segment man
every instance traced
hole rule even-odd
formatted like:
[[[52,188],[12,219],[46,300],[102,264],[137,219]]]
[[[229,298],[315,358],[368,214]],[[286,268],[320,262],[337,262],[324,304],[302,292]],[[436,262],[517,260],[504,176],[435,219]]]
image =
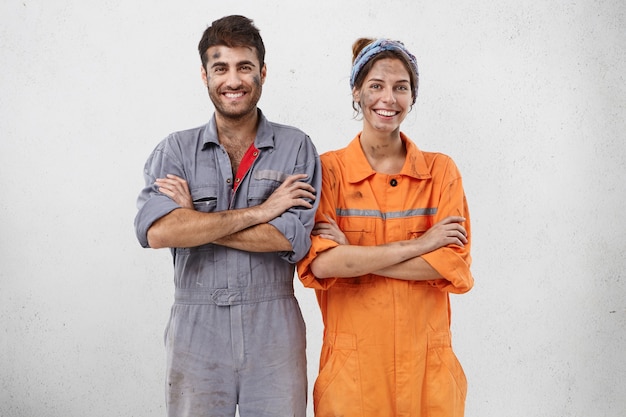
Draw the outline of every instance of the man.
[[[298,129],[269,122],[257,107],[267,72],[263,41],[252,21],[242,16],[228,16],[213,22],[204,33],[199,44],[203,80],[215,109],[212,119],[204,126],[171,134],[155,148],[145,166],[146,186],[139,195],[135,227],[138,238],[143,247],[170,247],[174,258],[175,300],[166,332],[167,371],[166,398],[168,416],[234,416],[238,406],[240,416],[306,416],[306,389],[305,324],[293,292],[294,264],[307,253],[317,205],[315,193],[321,186],[319,157],[309,137]]]

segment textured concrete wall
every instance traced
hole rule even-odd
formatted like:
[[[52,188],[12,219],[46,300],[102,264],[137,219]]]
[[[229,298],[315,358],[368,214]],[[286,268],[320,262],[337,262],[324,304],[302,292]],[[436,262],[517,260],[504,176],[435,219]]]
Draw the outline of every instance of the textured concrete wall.
[[[164,416],[162,334],[172,298],[171,260],[167,251],[142,250],[135,240],[132,225],[144,161],[154,146],[169,132],[203,124],[213,110],[201,82],[196,44],[207,23],[226,14],[241,13],[256,20],[267,46],[268,78],[260,105],[270,119],[301,127],[310,134],[321,152],[347,144],[361,125],[353,120],[348,82],[352,41],[362,35],[402,39],[418,58],[421,75],[420,96],[403,129],[421,148],[451,154],[462,171],[473,220],[475,289],[463,296],[453,296],[453,343],[469,379],[467,417],[619,417],[626,411],[626,254],[625,197],[626,65],[626,7],[620,0],[568,2],[466,1],[279,1],[182,2],[58,0],[5,0],[0,3],[0,181],[0,415],[13,417]],[[322,328],[313,293],[296,285],[309,330],[310,386],[316,374]]]

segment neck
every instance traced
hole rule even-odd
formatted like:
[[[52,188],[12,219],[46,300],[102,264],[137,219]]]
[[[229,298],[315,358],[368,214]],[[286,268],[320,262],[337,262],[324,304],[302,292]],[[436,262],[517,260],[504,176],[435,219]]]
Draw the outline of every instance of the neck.
[[[360,139],[361,144],[365,153],[370,157],[377,159],[385,158],[404,157],[406,153],[403,141],[401,139],[399,129],[397,129],[392,132],[380,132],[364,127],[363,131],[361,132]]]
[[[251,142],[254,141],[256,134],[259,117],[256,109],[247,114],[236,118],[231,118],[219,113],[215,113],[216,119],[216,124],[220,142],[227,142],[247,140]]]
[[[366,157],[372,168],[377,172],[389,174],[396,174],[401,171],[405,161],[406,155],[406,149],[404,144],[400,137],[399,130],[389,133],[366,131],[365,128],[360,137],[361,146]]]

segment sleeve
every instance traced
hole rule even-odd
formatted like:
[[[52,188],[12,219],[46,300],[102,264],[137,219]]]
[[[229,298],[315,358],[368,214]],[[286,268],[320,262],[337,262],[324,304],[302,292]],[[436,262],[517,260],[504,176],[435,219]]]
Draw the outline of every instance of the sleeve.
[[[154,184],[156,178],[162,178],[169,174],[173,174],[185,178],[184,172],[179,158],[177,158],[171,148],[171,136],[159,144],[152,153],[148,159],[144,167],[144,176],[145,186],[141,191],[137,199],[137,206],[138,210],[134,222],[136,236],[140,244],[145,248],[149,247],[147,236],[148,230],[155,221],[169,213],[180,206],[171,199],[158,191]]]
[[[310,268],[311,264],[318,254],[324,251],[337,246],[339,244],[331,240],[322,238],[318,236],[311,236],[311,245],[306,255],[297,265],[297,271],[299,278],[305,287],[317,289],[327,289],[334,284],[337,279],[335,278],[319,279],[315,277]],[[315,222],[327,222],[325,215],[336,221],[336,205],[329,179],[326,164],[322,164],[322,185],[319,205],[315,217]]]
[[[463,216],[466,220],[463,225],[466,229],[468,242],[464,247],[452,246],[444,247],[423,255],[421,257],[443,276],[443,279],[432,281],[433,285],[444,291],[461,294],[467,292],[473,287],[474,279],[470,271],[471,259],[470,251],[471,245],[471,230],[468,206],[462,184],[462,178],[455,164],[451,159],[447,158],[444,170],[439,203],[435,223],[449,216]]]
[[[280,253],[281,258],[290,263],[294,264],[306,255],[311,243],[311,234],[315,221],[315,215],[319,202],[319,198],[312,202],[313,207],[309,209],[304,207],[293,207],[268,223],[272,225],[282,233],[291,243],[293,250],[289,252],[284,252]],[[304,173],[308,175],[305,181],[312,185],[319,195],[319,191],[321,187],[322,176],[319,156],[312,142],[309,137],[305,135],[305,139],[298,151],[297,163],[294,168],[293,174]]]

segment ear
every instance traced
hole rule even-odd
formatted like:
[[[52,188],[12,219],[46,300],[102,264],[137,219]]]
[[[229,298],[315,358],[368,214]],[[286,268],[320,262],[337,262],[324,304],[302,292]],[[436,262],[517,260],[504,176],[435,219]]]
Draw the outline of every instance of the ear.
[[[263,67],[261,70],[261,84],[263,85],[265,81],[267,72],[267,66],[265,63]]]
[[[353,101],[359,103],[360,101],[360,90],[357,90],[357,89],[355,86],[352,91]]]
[[[206,68],[205,70],[204,66],[201,66],[201,75],[203,82],[206,88],[207,86],[208,88],[208,82]]]

